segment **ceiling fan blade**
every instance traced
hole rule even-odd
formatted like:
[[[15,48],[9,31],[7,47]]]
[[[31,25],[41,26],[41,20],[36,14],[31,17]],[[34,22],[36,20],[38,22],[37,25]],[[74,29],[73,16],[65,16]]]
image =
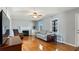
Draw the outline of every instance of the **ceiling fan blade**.
[[[41,16],[43,15],[39,15],[37,16]]]

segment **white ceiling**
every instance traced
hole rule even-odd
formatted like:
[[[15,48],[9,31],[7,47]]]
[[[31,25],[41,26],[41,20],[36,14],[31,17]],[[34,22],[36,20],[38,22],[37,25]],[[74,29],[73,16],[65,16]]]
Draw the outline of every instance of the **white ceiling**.
[[[66,11],[77,8],[75,7],[11,7],[13,8],[9,7],[8,10],[10,14],[13,19],[24,19],[31,20],[32,19],[30,15],[29,14],[33,12],[35,10],[39,12],[41,14],[45,16],[48,15],[52,15]]]

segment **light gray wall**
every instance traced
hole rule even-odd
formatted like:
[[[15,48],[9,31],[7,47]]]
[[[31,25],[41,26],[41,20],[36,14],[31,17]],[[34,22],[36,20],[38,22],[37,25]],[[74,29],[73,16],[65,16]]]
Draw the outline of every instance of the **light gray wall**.
[[[47,31],[51,32],[52,30],[52,21],[51,23],[53,16],[47,16],[49,15],[45,16],[41,21],[43,22],[43,28],[46,32]]]
[[[75,45],[76,44],[75,41],[75,16],[78,12],[79,14],[79,8],[72,10],[62,13],[56,16],[58,16],[59,17],[60,23],[59,22],[60,26],[60,33],[64,34],[63,35],[63,37],[64,41],[62,41],[68,44]]]
[[[27,20],[27,19],[12,19],[12,29],[19,29],[20,34],[23,30],[30,30],[31,33],[33,27],[33,22],[31,20]],[[32,34],[30,33],[30,34]]]
[[[74,45],[75,45],[75,14],[79,13],[79,8],[75,8],[77,9],[70,10],[59,14],[53,15],[52,16],[52,17],[45,18],[43,19],[44,23],[44,26],[45,30],[51,30],[52,25],[50,24],[52,23],[50,23],[52,19],[57,18],[59,19],[59,24],[58,22],[59,26],[59,32],[62,36],[63,41],[62,39],[62,41],[67,44]]]

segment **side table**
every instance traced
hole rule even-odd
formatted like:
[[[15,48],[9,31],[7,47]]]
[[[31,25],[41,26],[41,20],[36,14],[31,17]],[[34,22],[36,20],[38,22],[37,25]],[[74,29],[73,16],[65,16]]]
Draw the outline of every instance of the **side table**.
[[[55,35],[47,35],[47,41],[57,42],[57,36]]]

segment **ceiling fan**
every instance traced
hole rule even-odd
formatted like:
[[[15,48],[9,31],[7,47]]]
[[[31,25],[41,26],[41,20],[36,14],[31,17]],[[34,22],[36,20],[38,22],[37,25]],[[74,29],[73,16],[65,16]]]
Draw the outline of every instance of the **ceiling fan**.
[[[32,16],[31,14],[32,18],[39,18],[43,15],[37,12],[38,11],[33,11]]]

